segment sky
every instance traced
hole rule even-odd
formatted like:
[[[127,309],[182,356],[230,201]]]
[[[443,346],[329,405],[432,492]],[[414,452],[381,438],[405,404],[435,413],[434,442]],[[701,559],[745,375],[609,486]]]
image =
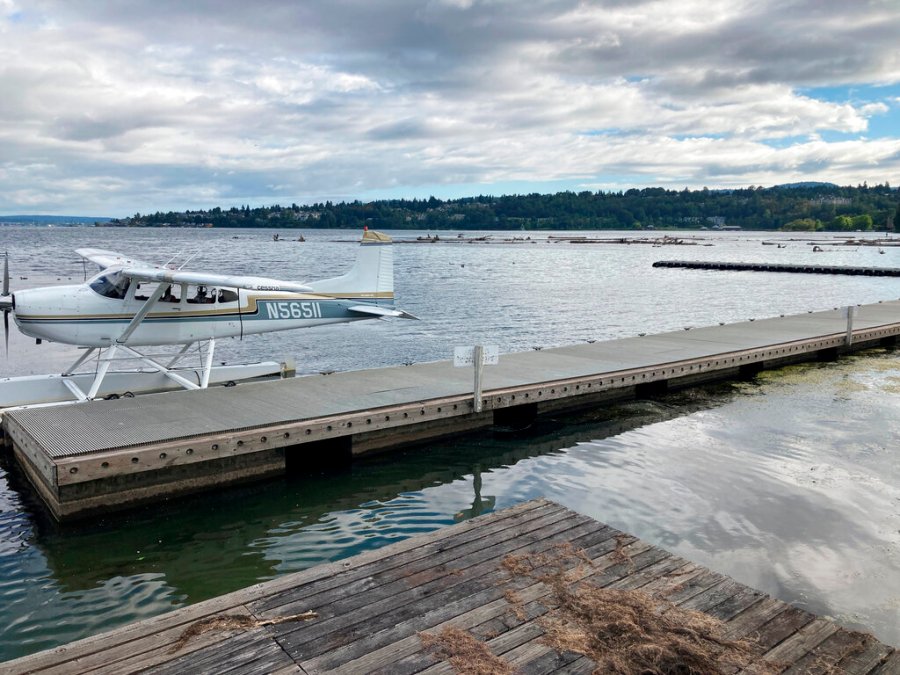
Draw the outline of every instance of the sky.
[[[842,185],[900,183],[900,0],[486,0],[0,0],[0,215],[35,213],[119,217],[141,212],[335,201],[611,190],[659,186],[676,189],[763,186],[800,181],[828,181]]]

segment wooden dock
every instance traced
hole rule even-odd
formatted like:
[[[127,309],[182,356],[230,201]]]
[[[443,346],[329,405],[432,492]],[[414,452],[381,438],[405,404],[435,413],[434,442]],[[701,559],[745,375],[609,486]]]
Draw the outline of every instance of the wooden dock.
[[[47,408],[16,409],[3,414],[3,428],[16,459],[54,516],[60,520],[105,512],[227,484],[270,476],[322,460],[348,461],[355,456],[498,425],[509,428],[526,426],[539,414],[652,395],[705,382],[752,375],[763,369],[806,360],[831,359],[853,350],[894,343],[900,332],[900,302],[893,301],[855,307],[849,326],[846,308],[713,326],[521,353],[502,354],[498,364],[484,368],[481,412],[475,412],[472,371],[446,361],[170,393]]]
[[[717,621],[721,638],[748,641],[739,662],[708,672],[900,674],[900,652],[867,634],[853,632],[551,502],[538,499],[350,558],[285,576],[109,632],[0,665],[2,674],[94,673],[104,675],[131,673],[270,673],[308,675],[320,673],[444,674],[457,672],[449,663],[462,645],[489,649],[480,658],[517,673],[591,673],[596,664],[577,640],[561,651],[548,643],[548,630],[571,618],[556,581],[582,599],[590,587],[632,592],[628,597],[652,598],[669,616],[681,616],[676,609],[701,612]],[[458,629],[454,642],[442,652],[426,644],[451,634],[448,629]],[[316,615],[308,620],[295,620],[308,611]]]
[[[746,271],[816,274],[867,276],[882,276],[895,277],[900,276],[900,268],[872,267],[796,264],[760,263],[730,262],[665,260],[653,263],[653,267],[676,268],[728,271]]]

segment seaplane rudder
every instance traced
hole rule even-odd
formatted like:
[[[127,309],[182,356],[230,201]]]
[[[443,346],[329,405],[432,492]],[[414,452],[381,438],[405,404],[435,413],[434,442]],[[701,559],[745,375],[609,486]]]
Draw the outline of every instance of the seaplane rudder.
[[[316,293],[355,298],[380,305],[393,305],[394,297],[392,240],[388,235],[370,230],[364,230],[354,265],[346,274],[331,279],[309,282],[308,286]]]

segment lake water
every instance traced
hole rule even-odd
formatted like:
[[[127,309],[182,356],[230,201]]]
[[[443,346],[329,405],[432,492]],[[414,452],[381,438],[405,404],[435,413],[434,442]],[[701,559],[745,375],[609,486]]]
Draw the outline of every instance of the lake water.
[[[751,381],[719,385],[540,422],[526,437],[470,436],[366,461],[338,474],[295,476],[243,488],[215,492],[74,526],[58,527],[49,520],[13,466],[0,462],[0,661],[43,649],[322,562],[333,560],[542,495],[783,599],[900,645],[900,466],[895,445],[899,425],[900,354],[876,350],[828,364],[801,365],[763,374]],[[800,262],[900,267],[900,248],[828,247],[820,254],[794,234],[701,233],[698,246],[551,243],[543,233],[514,233],[536,243],[414,244],[395,246],[397,304],[423,320],[372,322],[222,341],[216,351],[223,361],[293,357],[304,374],[450,358],[453,346],[483,342],[509,352],[884,300],[900,296],[898,279],[653,269],[658,259]],[[82,280],[83,267],[71,249],[91,245],[163,262],[179,251],[200,251],[191,267],[303,280],[339,274],[353,256],[355,232],[302,231],[307,242],[273,241],[270,231],[190,230],[0,229],[0,246],[10,251],[12,289]],[[72,348],[35,344],[12,330],[9,358],[0,365],[0,376],[53,371],[73,360]],[[760,245],[777,239],[786,247]],[[423,233],[394,233],[402,239]]]

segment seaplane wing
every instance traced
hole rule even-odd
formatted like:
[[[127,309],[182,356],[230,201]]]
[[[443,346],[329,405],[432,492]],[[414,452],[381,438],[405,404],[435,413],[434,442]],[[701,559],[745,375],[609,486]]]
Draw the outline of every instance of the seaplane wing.
[[[150,282],[163,282],[173,284],[189,284],[211,286],[223,288],[237,288],[256,291],[310,292],[314,290],[310,286],[300,283],[255,276],[228,275],[200,272],[189,272],[157,268],[150,266],[144,267],[125,265],[119,269],[120,273],[134,280]]]
[[[114,266],[135,265],[152,268],[155,265],[126,256],[114,251],[90,248],[78,248],[75,252],[82,257],[98,265],[103,269]]]
[[[404,311],[373,305],[355,305],[347,308],[350,312],[377,317],[383,317],[417,319],[414,315]]]
[[[305,284],[262,277],[235,275],[226,275],[198,272],[186,272],[170,269],[128,257],[114,251],[89,248],[81,248],[76,250],[78,254],[103,268],[116,267],[122,274],[138,281],[155,282],[166,282],[174,284],[190,284],[263,291],[308,292],[314,290]]]

